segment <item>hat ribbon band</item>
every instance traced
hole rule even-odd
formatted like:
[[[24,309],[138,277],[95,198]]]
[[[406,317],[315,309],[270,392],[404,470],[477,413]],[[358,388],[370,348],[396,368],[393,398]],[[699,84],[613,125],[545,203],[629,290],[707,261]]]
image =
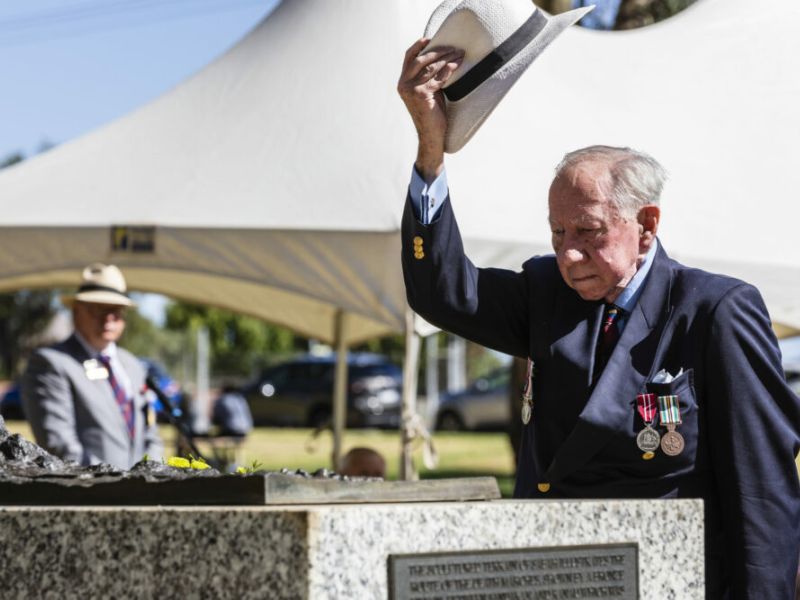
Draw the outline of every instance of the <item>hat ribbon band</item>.
[[[459,79],[449,86],[443,89],[444,96],[451,102],[458,101],[466,96],[497,72],[502,67],[525,47],[540,33],[547,23],[547,18],[537,9],[528,20],[524,23],[510,36],[495,49],[475,65]]]
[[[127,294],[117,289],[111,287],[94,284],[84,284],[79,287],[78,292],[79,293],[91,291],[102,291],[111,292],[124,297],[128,298]]]

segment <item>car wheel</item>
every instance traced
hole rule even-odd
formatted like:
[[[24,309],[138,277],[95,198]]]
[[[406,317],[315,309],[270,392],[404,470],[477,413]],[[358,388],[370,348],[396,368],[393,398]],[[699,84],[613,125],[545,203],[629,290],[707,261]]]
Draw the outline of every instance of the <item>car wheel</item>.
[[[307,420],[307,426],[314,429],[322,428],[331,425],[332,419],[330,410],[324,407],[316,407],[311,411]]]
[[[463,422],[459,415],[453,412],[449,411],[441,414],[440,415],[437,421],[437,425],[436,429],[440,431],[462,431],[466,429]]]

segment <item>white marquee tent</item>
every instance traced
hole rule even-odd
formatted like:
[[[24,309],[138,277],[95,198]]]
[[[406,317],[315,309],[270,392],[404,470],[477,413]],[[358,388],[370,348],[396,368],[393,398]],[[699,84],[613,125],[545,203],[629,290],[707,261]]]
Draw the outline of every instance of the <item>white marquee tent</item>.
[[[0,173],[0,289],[73,285],[83,264],[100,259],[122,266],[132,288],[241,310],[322,340],[334,341],[338,314],[347,316],[342,344],[405,328],[405,299],[399,263],[399,226],[404,194],[415,151],[413,129],[394,90],[402,53],[420,34],[437,0],[287,0],[230,51],[164,96],[105,127]],[[468,251],[477,263],[517,267],[526,256],[549,249],[545,199],[552,169],[565,151],[593,143],[635,146],[657,156],[672,174],[663,201],[662,241],[672,256],[694,265],[739,276],[760,286],[775,320],[800,329],[800,250],[794,230],[800,207],[800,112],[796,107],[800,93],[800,5],[793,0],[702,0],[676,17],[640,31],[610,33],[571,28],[530,69],[469,145],[447,162],[451,190]],[[113,250],[112,226],[142,226],[149,251]]]
[[[415,152],[413,130],[394,89],[403,50],[420,33],[436,0],[288,0],[225,55],[162,97],[106,127],[0,173],[0,288],[73,284],[81,265],[100,258],[123,265],[132,287],[242,310],[330,342],[337,307],[350,313],[350,341],[403,328],[404,295],[399,270],[397,235],[404,191]],[[670,253],[692,264],[741,276],[762,288],[776,320],[800,327],[800,252],[794,232],[800,185],[800,111],[795,107],[800,96],[800,5],[792,0],[704,0],[660,25],[630,32],[607,33],[571,28],[534,65],[467,148],[450,160],[448,169],[460,223],[476,262],[516,267],[528,253],[548,251],[549,242],[544,201],[553,166],[566,150],[596,142],[633,145],[655,154],[672,174],[665,193],[662,238]],[[155,252],[137,254],[111,251],[111,225],[155,225]]]

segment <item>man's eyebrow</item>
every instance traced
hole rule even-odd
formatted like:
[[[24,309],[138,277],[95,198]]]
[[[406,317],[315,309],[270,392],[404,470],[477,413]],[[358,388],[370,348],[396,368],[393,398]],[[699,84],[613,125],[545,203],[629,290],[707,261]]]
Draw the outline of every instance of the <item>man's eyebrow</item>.
[[[570,224],[577,225],[602,225],[603,223],[602,219],[598,217],[589,215],[581,215],[577,217],[566,221]],[[552,218],[548,217],[547,221],[551,226],[555,226],[560,225],[560,222],[556,221]]]
[[[602,219],[595,216],[583,214],[578,217],[570,221],[575,224],[582,225],[592,224],[593,225],[602,224]]]

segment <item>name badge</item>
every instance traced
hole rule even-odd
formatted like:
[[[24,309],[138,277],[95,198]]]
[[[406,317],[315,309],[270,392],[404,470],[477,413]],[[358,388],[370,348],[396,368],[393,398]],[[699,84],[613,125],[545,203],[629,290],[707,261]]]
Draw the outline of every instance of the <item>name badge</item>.
[[[97,359],[90,359],[83,362],[83,366],[87,377],[90,380],[99,380],[108,379],[109,375],[108,371]]]

